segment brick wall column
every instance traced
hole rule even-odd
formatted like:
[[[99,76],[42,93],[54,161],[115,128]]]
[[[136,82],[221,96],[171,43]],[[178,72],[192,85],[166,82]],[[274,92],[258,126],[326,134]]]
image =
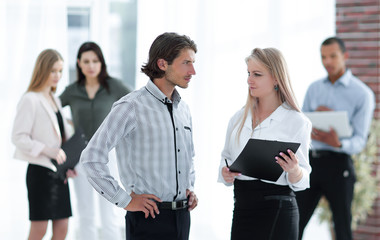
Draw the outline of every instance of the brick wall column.
[[[380,120],[380,0],[336,0],[336,34],[345,41],[349,56],[347,66],[352,70],[353,74],[363,81],[373,90],[376,96],[376,103],[375,118]],[[373,205],[373,212],[364,223],[360,224],[354,233],[354,240],[380,240],[380,194]],[[380,171],[380,158],[374,166],[374,170]]]

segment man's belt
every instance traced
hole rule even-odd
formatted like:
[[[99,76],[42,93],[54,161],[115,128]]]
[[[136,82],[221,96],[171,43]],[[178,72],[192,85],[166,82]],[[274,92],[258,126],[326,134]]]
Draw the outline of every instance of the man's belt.
[[[310,150],[310,153],[311,157],[316,158],[333,157],[337,157],[341,158],[349,156],[345,153],[332,151],[324,150]]]
[[[185,200],[176,201],[170,202],[157,202],[157,205],[159,209],[177,210],[187,208],[188,206],[188,201],[187,199]]]

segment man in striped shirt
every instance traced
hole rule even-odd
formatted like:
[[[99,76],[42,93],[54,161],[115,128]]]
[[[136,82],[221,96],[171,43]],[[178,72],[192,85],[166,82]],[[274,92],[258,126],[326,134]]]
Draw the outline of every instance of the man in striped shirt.
[[[126,219],[126,238],[130,240],[155,239],[176,240],[188,239],[190,227],[190,211],[197,206],[198,200],[193,191],[195,177],[193,163],[194,150],[192,132],[192,122],[189,108],[181,99],[175,87],[187,88],[192,76],[196,74],[194,67],[195,57],[197,50],[196,44],[189,37],[179,35],[175,33],[164,33],[155,39],[150,49],[148,62],[140,68],[150,79],[146,86],[123,97],[114,104],[111,111],[94,135],[81,156],[81,163],[86,171],[89,181],[96,190],[109,201],[117,206],[127,210]],[[120,180],[124,189],[119,184],[110,173],[107,166],[109,150],[116,148]]]

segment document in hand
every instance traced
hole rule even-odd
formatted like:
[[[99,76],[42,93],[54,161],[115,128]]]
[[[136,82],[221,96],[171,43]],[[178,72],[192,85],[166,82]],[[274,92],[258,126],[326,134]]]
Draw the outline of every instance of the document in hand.
[[[74,134],[70,139],[63,143],[62,148],[67,156],[66,161],[62,164],[58,164],[57,161],[53,159],[51,160],[57,169],[57,170],[56,174],[63,180],[67,179],[66,178],[66,173],[68,169],[74,169],[74,168],[79,161],[81,153],[86,146],[87,144],[84,133],[82,129],[77,129]]]
[[[315,128],[324,131],[330,131],[330,127],[334,129],[340,138],[341,137],[350,137],[352,134],[352,129],[349,123],[348,115],[346,111],[316,111],[314,112],[304,112],[305,115],[309,118],[312,123],[313,128]]]
[[[238,157],[230,167],[230,171],[243,173],[241,174],[263,180],[275,181],[279,178],[283,171],[281,167],[276,161],[275,156],[279,156],[279,153],[282,152],[288,155],[287,150],[288,149],[292,150],[295,154],[301,144],[299,143],[285,142],[255,139],[249,139],[246,145]]]

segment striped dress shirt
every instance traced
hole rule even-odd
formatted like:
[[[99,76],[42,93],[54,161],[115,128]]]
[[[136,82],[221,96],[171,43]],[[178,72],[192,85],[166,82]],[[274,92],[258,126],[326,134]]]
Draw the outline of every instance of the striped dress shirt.
[[[137,194],[154,194],[163,201],[170,201],[186,199],[186,189],[193,190],[195,177],[193,163],[194,150],[192,134],[192,120],[188,106],[182,101],[178,93],[175,89],[172,96],[172,101],[165,96],[153,82],[149,81],[146,86],[127,95],[115,102],[109,114],[91,139],[88,145],[81,155],[81,162],[87,174],[89,181],[96,190],[110,202],[120,207],[125,208],[131,200],[130,194],[133,190]],[[124,188],[124,190],[110,173],[107,166],[109,150],[116,149],[120,180]],[[172,114],[168,111],[172,105]]]

